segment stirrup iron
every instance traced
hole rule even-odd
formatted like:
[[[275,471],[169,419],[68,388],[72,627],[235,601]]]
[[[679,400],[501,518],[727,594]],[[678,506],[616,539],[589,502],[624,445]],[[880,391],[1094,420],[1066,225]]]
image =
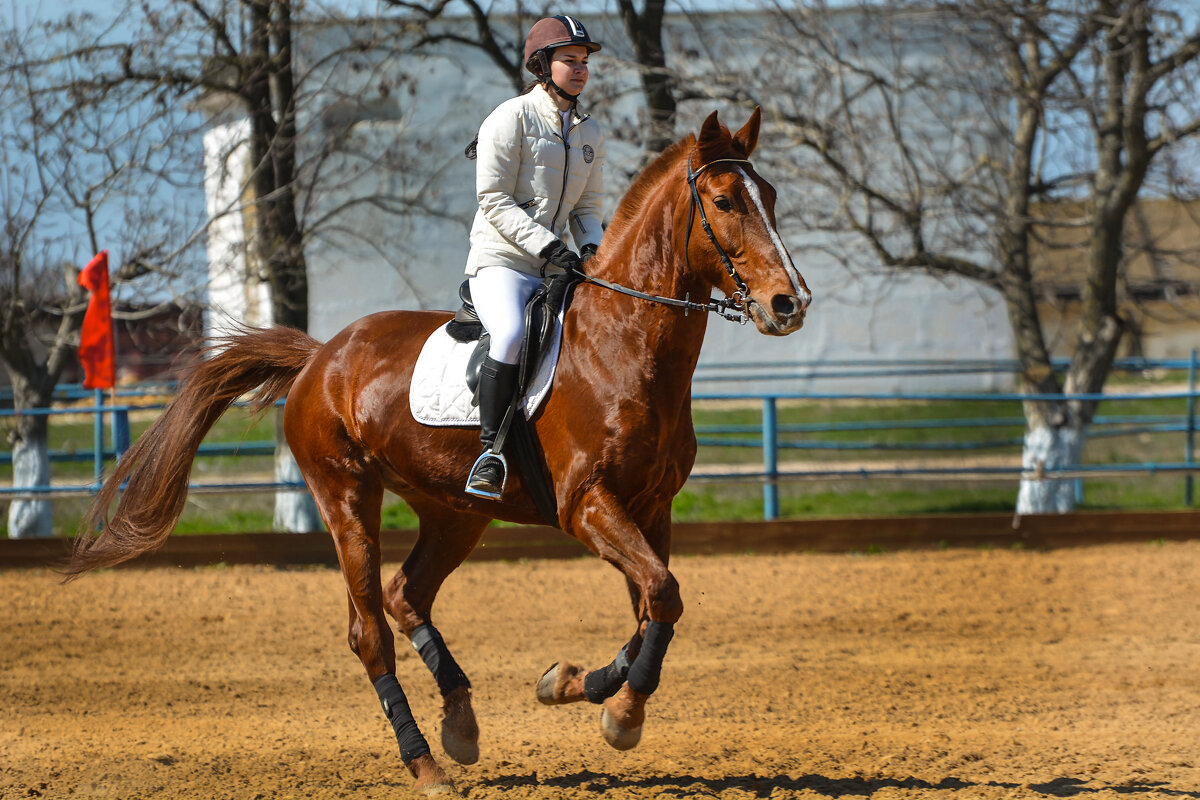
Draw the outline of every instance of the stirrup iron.
[[[507,480],[508,465],[504,454],[490,450],[485,451],[476,459],[469,473],[464,491],[471,495],[488,499],[499,500],[503,493]],[[501,463],[502,473],[499,489],[494,492],[473,487],[472,482],[480,465],[488,458],[496,459]]]

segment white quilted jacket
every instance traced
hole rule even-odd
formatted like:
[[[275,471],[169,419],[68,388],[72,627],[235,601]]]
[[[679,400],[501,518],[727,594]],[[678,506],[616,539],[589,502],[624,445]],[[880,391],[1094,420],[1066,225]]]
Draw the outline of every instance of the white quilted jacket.
[[[604,137],[599,125],[589,117],[573,116],[564,138],[562,118],[554,101],[541,85],[502,104],[487,117],[479,131],[476,172],[478,208],[470,235],[471,248],[465,272],[472,276],[482,267],[504,266],[533,276],[562,271],[537,256],[549,243],[565,237],[569,225],[576,251],[586,244],[600,244],[602,232]]]

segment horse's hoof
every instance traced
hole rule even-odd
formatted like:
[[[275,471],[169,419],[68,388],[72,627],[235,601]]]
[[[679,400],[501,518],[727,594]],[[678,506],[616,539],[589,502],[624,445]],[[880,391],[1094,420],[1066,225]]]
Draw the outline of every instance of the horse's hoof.
[[[645,715],[644,706],[648,696],[636,693],[625,684],[618,693],[604,702],[601,718],[602,732],[607,743],[615,749],[623,751],[632,749],[640,742]]]
[[[548,669],[538,681],[536,689],[537,698],[542,704],[557,705],[580,701],[584,699],[583,678],[586,672],[582,667],[566,662],[557,662]]]
[[[472,708],[470,690],[464,686],[452,691],[444,700],[444,713],[441,733],[443,749],[450,758],[460,764],[467,765],[476,763],[479,758],[479,728]]]
[[[548,705],[556,705],[562,702],[558,697],[555,690],[557,685],[561,662],[557,662],[545,671],[537,683],[536,688],[537,699],[542,703]]]
[[[615,749],[622,751],[633,749],[640,741],[642,730],[640,725],[634,728],[624,728],[617,724],[616,720],[605,707],[601,714],[601,725],[605,741]]]
[[[413,788],[415,792],[428,796],[459,796],[458,791],[449,777],[428,753],[417,757],[407,765],[410,772],[416,779]]]

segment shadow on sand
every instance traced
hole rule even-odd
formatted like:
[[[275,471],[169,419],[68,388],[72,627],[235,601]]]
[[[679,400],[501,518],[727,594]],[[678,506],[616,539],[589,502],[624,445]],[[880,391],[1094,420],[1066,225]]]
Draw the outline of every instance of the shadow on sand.
[[[882,777],[831,777],[814,774],[799,776],[736,775],[718,778],[689,775],[669,775],[629,778],[585,771],[548,778],[536,773],[495,777],[480,781],[478,785],[496,788],[523,788],[574,789],[604,794],[625,789],[653,790],[660,797],[691,797],[700,792],[715,793],[734,789],[764,798],[776,791],[795,792],[807,791],[826,797],[869,797],[884,789],[943,791],[948,793],[985,787],[1027,791],[1030,796],[1057,797],[1080,797],[1104,792],[1134,796],[1200,798],[1200,790],[1172,788],[1161,782],[1146,782],[1112,785],[1072,778],[1057,778],[1047,782],[1027,784],[998,781],[977,782],[948,777],[936,783],[912,777],[902,779]]]

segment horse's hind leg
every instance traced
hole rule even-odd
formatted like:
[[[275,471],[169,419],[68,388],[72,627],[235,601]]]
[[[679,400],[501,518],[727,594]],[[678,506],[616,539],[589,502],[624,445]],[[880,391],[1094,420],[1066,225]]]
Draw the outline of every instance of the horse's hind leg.
[[[431,610],[438,591],[449,574],[461,564],[477,544],[491,519],[417,501],[412,504],[420,519],[418,538],[401,569],[384,590],[385,605],[434,676],[443,699],[442,745],[445,752],[460,764],[474,764],[479,758],[479,730],[471,703],[470,682],[455,660],[431,619]]]
[[[380,571],[381,557],[379,539],[380,519],[383,489],[377,473],[348,455],[325,469],[323,459],[312,459],[294,449],[322,516],[331,532],[349,595],[349,644],[364,666],[396,735],[403,761],[416,780],[414,787],[417,791],[430,792],[453,790],[453,784],[434,758],[412,715],[405,695],[395,675],[395,649],[394,636],[385,614]]]

